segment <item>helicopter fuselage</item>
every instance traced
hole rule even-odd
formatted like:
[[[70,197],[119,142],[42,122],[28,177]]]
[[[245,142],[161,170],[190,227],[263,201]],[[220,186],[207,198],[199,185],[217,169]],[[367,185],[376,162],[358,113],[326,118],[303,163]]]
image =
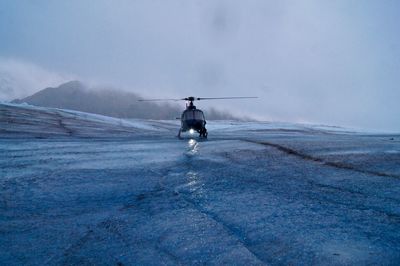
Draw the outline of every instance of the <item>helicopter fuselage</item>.
[[[204,113],[193,105],[189,105],[186,110],[182,113],[181,118],[181,127],[178,135],[180,136],[181,131],[182,132],[191,131],[191,129],[194,133],[194,131],[199,132],[200,136],[207,137],[207,131],[205,127],[206,123],[205,116],[204,118]]]

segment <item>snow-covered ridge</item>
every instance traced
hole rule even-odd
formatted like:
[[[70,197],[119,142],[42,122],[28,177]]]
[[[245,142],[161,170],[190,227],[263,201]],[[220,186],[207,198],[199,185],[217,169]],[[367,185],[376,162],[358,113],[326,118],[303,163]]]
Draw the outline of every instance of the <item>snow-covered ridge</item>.
[[[0,103],[0,133],[4,136],[30,135],[39,136],[49,136],[53,135],[62,136],[89,136],[93,137],[131,135],[156,133],[167,130],[156,125],[150,121],[138,120],[127,120],[76,111],[53,108],[41,107],[24,104]]]
[[[60,136],[87,137],[96,137],[127,136],[144,135],[148,136],[155,135],[163,135],[171,137],[175,136],[180,125],[179,120],[155,120],[133,119],[124,119],[116,118],[95,114],[63,109],[35,106],[24,103],[21,104],[0,102],[0,135],[3,137],[15,137],[26,136],[37,137]],[[223,120],[219,121],[207,121],[207,127],[213,137],[230,137],[244,134],[263,134],[265,133],[272,134],[276,133],[293,135],[294,134],[371,134],[371,132],[336,126],[291,123],[283,122],[249,122]]]

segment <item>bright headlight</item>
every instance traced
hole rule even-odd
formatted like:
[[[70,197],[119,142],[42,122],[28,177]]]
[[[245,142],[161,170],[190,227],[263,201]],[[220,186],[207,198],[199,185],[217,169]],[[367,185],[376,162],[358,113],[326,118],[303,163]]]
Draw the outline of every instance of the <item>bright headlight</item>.
[[[194,130],[192,129],[190,129],[189,132],[190,134],[194,134]]]

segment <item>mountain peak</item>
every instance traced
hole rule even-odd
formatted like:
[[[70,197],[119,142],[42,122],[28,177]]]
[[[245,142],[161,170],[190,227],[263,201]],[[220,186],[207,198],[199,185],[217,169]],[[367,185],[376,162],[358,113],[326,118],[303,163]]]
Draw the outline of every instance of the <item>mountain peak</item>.
[[[72,93],[73,92],[79,91],[83,91],[87,90],[87,86],[83,83],[77,80],[73,80],[62,84],[55,88],[46,88],[48,89],[60,91]]]
[[[121,118],[163,119],[173,119],[179,116],[182,111],[181,106],[161,103],[143,102],[138,102],[139,96],[135,93],[116,90],[111,90],[95,88],[90,89],[83,83],[77,80],[74,80],[64,83],[57,87],[48,87],[28,97],[18,100],[12,102],[19,103],[25,102],[32,105],[73,110]],[[209,119],[236,119],[232,115],[214,110],[210,110],[210,115],[206,117]]]
[[[76,80],[71,80],[73,81],[69,81],[58,86],[60,87],[57,88],[83,88],[87,87],[80,81]]]

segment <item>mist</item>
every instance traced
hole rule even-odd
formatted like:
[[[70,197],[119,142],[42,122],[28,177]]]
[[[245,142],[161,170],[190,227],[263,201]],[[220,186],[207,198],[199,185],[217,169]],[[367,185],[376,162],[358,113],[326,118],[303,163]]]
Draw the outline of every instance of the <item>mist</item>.
[[[73,75],[67,75],[54,72],[45,69],[37,65],[19,60],[12,59],[0,58],[0,101],[7,101],[28,96],[36,92],[41,89],[51,86],[58,86],[59,84],[75,78]]]
[[[202,1],[63,1],[6,1],[0,2],[0,33],[3,37],[0,43],[0,100],[23,97],[44,88],[57,86],[73,77],[91,83],[103,84],[151,98],[196,96],[203,97],[238,96],[259,96],[259,100],[208,102],[202,102],[199,107],[227,110],[235,115],[252,117],[263,120],[329,124],[385,131],[400,131],[400,106],[397,101],[400,97],[400,34],[398,13],[400,5],[397,1]]]

